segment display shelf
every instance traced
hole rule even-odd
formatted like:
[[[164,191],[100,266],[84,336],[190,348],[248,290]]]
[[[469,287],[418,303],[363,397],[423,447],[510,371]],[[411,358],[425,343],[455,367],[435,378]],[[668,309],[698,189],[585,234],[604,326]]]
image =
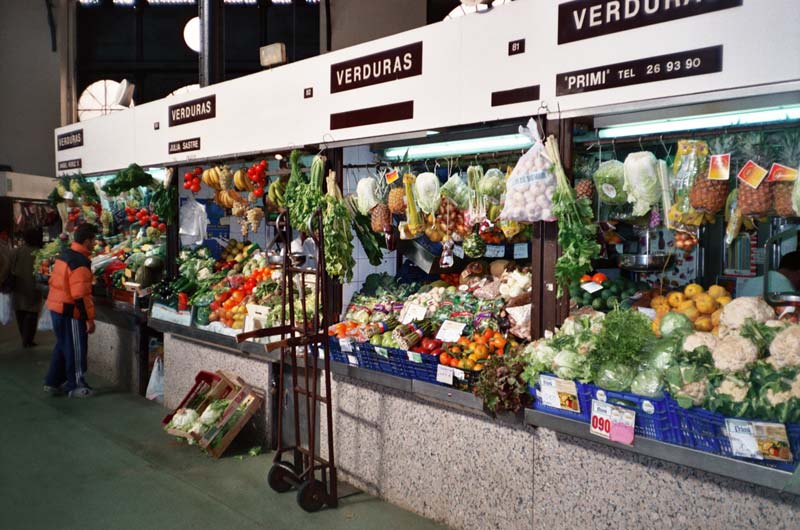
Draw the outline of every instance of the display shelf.
[[[546,428],[561,433],[635,453],[750,483],[793,494],[800,495],[800,475],[787,472],[727,457],[712,454],[685,447],[640,437],[635,439],[633,445],[629,446],[610,441],[590,433],[588,423],[560,417],[531,409],[525,409],[525,423],[533,426]]]
[[[482,400],[471,393],[454,389],[450,387],[434,384],[416,380],[412,380],[412,392],[416,395],[426,398],[442,402],[458,407],[478,411],[483,411],[483,404]]]
[[[234,337],[172,323],[157,319],[150,318],[148,322],[150,327],[158,331],[178,336],[192,341],[224,348],[234,354],[247,357],[264,362],[276,362],[280,360],[280,354],[278,350],[267,353],[263,344],[248,342],[237,344]]]

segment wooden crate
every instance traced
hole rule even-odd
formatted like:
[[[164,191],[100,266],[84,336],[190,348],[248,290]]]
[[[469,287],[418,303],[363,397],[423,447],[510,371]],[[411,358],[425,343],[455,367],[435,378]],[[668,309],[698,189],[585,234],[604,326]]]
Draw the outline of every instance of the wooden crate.
[[[202,437],[198,439],[198,444],[209,454],[215,458],[219,458],[230,445],[242,429],[259,409],[264,401],[265,397],[261,391],[254,389],[242,381],[237,380],[243,384],[231,398],[231,402],[216,423],[210,427]]]
[[[195,434],[169,427],[169,423],[177,412],[186,408],[194,409],[200,416],[212,401],[228,398],[241,390],[241,386],[225,373],[219,372],[213,373],[202,371],[196,375],[195,384],[183,399],[177,409],[163,418],[162,423],[166,432],[172,435],[197,442],[200,438]]]

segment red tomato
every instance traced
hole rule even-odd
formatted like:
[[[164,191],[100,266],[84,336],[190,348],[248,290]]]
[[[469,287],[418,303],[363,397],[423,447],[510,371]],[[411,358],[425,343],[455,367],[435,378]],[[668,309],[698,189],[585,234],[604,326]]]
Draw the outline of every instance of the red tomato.
[[[156,221],[151,221],[150,226],[154,228],[157,228],[158,226],[158,222]]]
[[[188,172],[184,174],[184,180],[187,181],[191,180],[193,177],[192,173]]]
[[[255,196],[260,198],[261,197],[264,195],[264,189],[262,188],[258,188],[254,190],[253,193]]]
[[[439,360],[440,364],[447,365],[449,365],[451,361],[453,358],[451,355],[446,352],[439,354]]]
[[[191,182],[189,181],[185,181],[183,185],[184,189],[185,189],[189,190],[191,187]]]
[[[159,231],[164,232],[166,232],[167,228],[167,225],[163,222],[158,225],[158,227]]]
[[[608,278],[605,274],[601,273],[596,273],[592,276],[591,281],[598,284],[602,284],[603,282],[608,280]]]
[[[580,279],[580,283],[584,283],[591,282],[593,277],[587,274],[585,275],[583,275]]]
[[[202,167],[198,166],[197,165],[194,169],[194,174],[197,175],[202,175],[203,170]]]
[[[150,216],[151,221],[157,221],[159,220],[159,216],[155,213]]]

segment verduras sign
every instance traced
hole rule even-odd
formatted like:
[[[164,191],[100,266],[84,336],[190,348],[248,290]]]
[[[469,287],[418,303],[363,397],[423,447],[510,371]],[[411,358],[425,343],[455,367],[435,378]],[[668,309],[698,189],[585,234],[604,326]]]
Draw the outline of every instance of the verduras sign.
[[[331,93],[335,93],[396,80],[416,76],[422,74],[422,41],[412,44],[331,65]]]
[[[558,43],[562,44],[664,22],[708,13],[743,5],[743,0],[573,0],[559,5],[558,32]]]
[[[60,151],[82,146],[84,140],[83,133],[83,129],[79,129],[67,133],[61,134],[57,136],[57,150]]]
[[[169,106],[168,110],[169,114],[168,119],[170,127],[213,118],[216,116],[216,103],[215,94],[201,98],[192,100]]]
[[[62,171],[65,170],[80,169],[82,166],[82,159],[74,159],[72,160],[62,161],[58,162],[58,170]]]

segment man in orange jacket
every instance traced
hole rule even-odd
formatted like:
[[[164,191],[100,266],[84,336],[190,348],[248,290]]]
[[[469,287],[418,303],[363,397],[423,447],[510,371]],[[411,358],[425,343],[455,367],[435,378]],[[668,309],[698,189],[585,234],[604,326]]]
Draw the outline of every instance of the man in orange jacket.
[[[95,244],[97,229],[94,225],[86,223],[79,226],[74,233],[74,242],[56,260],[49,282],[49,292],[46,306],[50,310],[56,341],[49,370],[45,380],[44,391],[53,394],[68,393],[70,397],[90,397],[93,393],[84,378],[87,366],[88,335],[95,331],[95,313],[92,291],[93,277],[90,260],[91,250]]]

